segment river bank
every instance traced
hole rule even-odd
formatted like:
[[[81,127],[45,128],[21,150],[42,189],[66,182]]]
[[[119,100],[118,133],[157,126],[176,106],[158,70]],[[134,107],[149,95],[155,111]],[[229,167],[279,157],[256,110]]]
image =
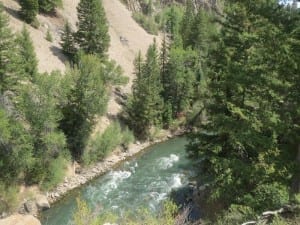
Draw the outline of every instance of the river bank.
[[[4,219],[0,219],[0,224],[9,224],[13,222],[14,224],[17,217],[21,225],[31,224],[31,220],[25,220],[22,218],[27,218],[26,216],[38,217],[38,212],[40,212],[44,209],[50,208],[50,205],[54,204],[60,200],[69,193],[78,188],[82,186],[115,168],[123,162],[131,159],[144,151],[149,147],[156,144],[185,134],[187,130],[181,129],[174,132],[166,131],[159,137],[152,141],[148,141],[141,143],[137,141],[129,146],[128,150],[124,152],[119,148],[114,151],[107,157],[104,160],[93,165],[85,168],[81,168],[75,172],[75,167],[73,168],[75,173],[71,176],[67,176],[62,183],[58,184],[54,189],[49,192],[45,193],[41,193],[37,190],[32,193],[29,198],[25,197],[23,202],[18,209],[18,214],[14,214],[10,216],[6,215],[1,216]],[[40,224],[38,220],[36,220],[36,224]],[[42,204],[38,201],[42,200]]]
[[[107,157],[104,160],[86,168],[80,168],[78,173],[74,173],[74,176],[66,177],[62,183],[58,184],[56,188],[51,191],[46,193],[46,196],[50,204],[52,204],[58,201],[69,192],[75,189],[80,187],[85,184],[102,175],[118,165],[122,162],[127,160],[141,152],[152,145],[162,142],[175,137],[180,136],[186,133],[186,130],[182,129],[173,132],[167,131],[160,137],[152,141],[148,141],[141,143],[138,141],[135,143],[130,145],[127,151],[121,151],[119,148],[114,151]],[[76,169],[74,167],[74,172]]]
[[[149,141],[142,143],[138,142],[131,144],[126,152],[123,152],[117,149],[110,154],[105,160],[87,168],[81,168],[72,176],[66,177],[65,180],[50,192],[44,193],[44,195],[39,197],[40,193],[35,193],[35,195],[31,195],[29,199],[24,199],[24,201],[19,209],[19,213],[24,214],[25,218],[28,214],[33,216],[38,217],[38,211],[40,212],[44,209],[48,209],[52,205],[60,200],[65,196],[74,193],[73,190],[77,189],[86,184],[94,180],[105,173],[110,171],[115,168],[123,162],[128,161],[143,152],[151,146],[156,144],[176,137],[181,136],[186,133],[185,130],[180,130],[172,133],[170,132],[165,132],[158,138],[153,141]],[[14,220],[16,216],[23,218],[21,215],[17,214],[9,217],[3,220],[0,220],[0,225],[2,221],[7,225],[7,221]],[[43,201],[42,207],[35,207],[41,205],[37,203],[42,199]],[[26,220],[20,219],[21,224],[28,224],[26,223],[22,223]]]
[[[188,142],[185,136],[170,139],[153,145],[131,158],[117,165],[106,173],[77,189],[70,192],[48,210],[42,212],[40,215],[41,223],[49,225],[71,225],[73,216],[76,211],[77,198],[79,198],[87,204],[95,215],[99,216],[112,215],[116,217],[124,218],[124,215],[130,214],[132,219],[139,214],[140,209],[148,210],[155,215],[160,213],[163,201],[169,198],[171,192],[178,188],[189,184],[191,178],[195,176],[194,168],[184,149]],[[114,220],[109,220],[106,222],[117,222]]]

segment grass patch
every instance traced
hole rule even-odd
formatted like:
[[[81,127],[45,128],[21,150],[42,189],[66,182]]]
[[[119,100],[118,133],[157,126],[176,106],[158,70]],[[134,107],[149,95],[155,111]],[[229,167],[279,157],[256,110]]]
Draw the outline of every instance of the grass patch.
[[[47,176],[44,180],[41,185],[41,188],[44,190],[49,190],[54,187],[58,184],[63,181],[65,174],[67,166],[68,160],[66,160],[63,156],[59,156],[59,157],[55,159],[52,161],[51,162],[49,166],[49,170]]]
[[[113,122],[102,134],[98,134],[93,138],[89,141],[87,149],[84,154],[83,159],[84,163],[86,164],[90,164],[94,162],[96,162],[103,159],[111,152],[119,146],[121,145],[124,149],[127,149],[129,144],[133,142],[134,140],[134,136],[132,132],[126,127],[123,130],[118,122]]]
[[[16,186],[12,185],[7,186],[1,183],[0,184],[0,214],[2,214],[4,212],[12,212],[16,209],[18,201],[18,189]]]

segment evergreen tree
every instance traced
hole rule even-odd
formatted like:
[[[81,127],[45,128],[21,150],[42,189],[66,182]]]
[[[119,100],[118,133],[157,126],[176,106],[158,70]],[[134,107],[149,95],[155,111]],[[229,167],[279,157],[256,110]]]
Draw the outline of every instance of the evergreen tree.
[[[20,0],[21,10],[21,14],[24,19],[27,23],[31,23],[35,20],[39,10],[39,4],[38,0]]]
[[[148,138],[149,133],[151,126],[159,126],[162,124],[163,104],[163,100],[161,96],[162,90],[162,86],[160,76],[160,69],[158,59],[158,52],[157,47],[155,42],[148,49],[145,62],[143,62],[140,53],[135,61],[135,68],[136,78],[133,84],[133,94],[132,98],[129,103],[128,109],[130,117],[131,125],[135,131],[136,135],[142,138]]]
[[[33,44],[28,31],[25,26],[24,26],[21,32],[17,37],[18,50],[20,63],[19,67],[23,69],[24,77],[22,78],[26,77],[30,80],[33,81],[35,77],[37,74],[37,69],[38,63],[34,49]]]
[[[191,105],[194,96],[196,84],[196,70],[197,56],[195,52],[191,50],[184,50],[181,48],[172,47],[170,50],[168,64],[167,63],[166,75],[164,76],[163,83],[164,90],[163,90],[165,101],[170,103],[172,107],[173,117],[176,117],[177,113],[185,112]]]
[[[81,50],[87,54],[96,54],[101,57],[105,56],[106,51],[108,50],[110,39],[108,32],[108,27],[104,9],[102,5],[102,0],[81,0],[77,8],[78,14],[78,30],[76,34],[76,40]]]
[[[77,50],[75,46],[74,32],[73,31],[69,22],[66,22],[65,24],[63,33],[61,37],[61,43],[60,43],[62,47],[64,54],[66,54],[71,60],[74,56]]]
[[[172,5],[169,12],[167,14],[167,18],[165,24],[165,32],[169,34],[171,43],[176,46],[181,46],[182,44],[182,39],[180,34],[181,28],[181,22],[183,18],[182,19],[182,14],[179,10],[179,8],[174,5]]]
[[[183,46],[186,47],[191,45],[192,39],[191,33],[192,31],[193,23],[195,14],[195,10],[194,5],[192,0],[187,0],[186,2],[186,6],[185,11],[183,16],[181,26],[181,30],[180,28],[182,38]]]
[[[16,51],[15,47],[14,38],[8,26],[8,19],[6,15],[4,15],[2,6],[0,3],[0,41],[1,39],[0,46],[0,93],[2,93],[6,90],[11,89],[11,88],[15,81],[16,72],[17,68],[15,66],[17,59]]]
[[[68,102],[63,108],[63,117],[60,125],[64,132],[67,138],[69,148],[74,158],[80,160],[86,145],[87,140],[94,125],[96,116],[105,114],[107,102],[108,100],[104,81],[105,73],[104,65],[100,62],[99,58],[93,55],[80,55],[76,68],[69,71],[71,77],[73,81],[72,87],[68,95]]]
[[[39,6],[39,11],[46,13],[50,13],[55,11],[55,8],[62,5],[62,0],[38,0]]]
[[[33,163],[31,167],[27,169],[26,180],[29,183],[35,183],[44,184],[52,181],[52,179],[56,176],[55,171],[51,171],[53,168],[53,164],[57,159],[62,158],[65,154],[66,140],[64,135],[61,130],[58,129],[59,122],[62,118],[62,114],[58,107],[61,103],[60,101],[64,98],[64,93],[68,86],[63,85],[61,73],[54,73],[50,74],[35,75],[34,83],[28,82],[24,83],[19,89],[19,95],[17,98],[17,108],[22,114],[28,125],[29,125],[28,132],[33,138]],[[63,163],[59,167],[63,170]],[[59,174],[64,174],[60,172]]]
[[[214,51],[210,58],[211,62],[209,73],[209,89],[211,96],[207,109],[209,117],[208,123],[201,125],[195,133],[191,135],[188,150],[190,156],[203,159],[201,163],[202,172],[206,174],[211,184],[211,198],[222,200],[226,207],[232,204],[244,204],[261,213],[264,202],[270,203],[268,207],[279,207],[283,202],[277,196],[288,195],[283,185],[289,184],[294,168],[294,160],[290,160],[295,157],[297,151],[291,149],[287,141],[282,140],[284,133],[288,130],[286,126],[291,126],[294,122],[286,124],[281,109],[282,98],[286,95],[290,87],[285,77],[285,71],[289,71],[292,77],[297,76],[294,70],[287,69],[288,63],[295,64],[294,60],[289,60],[293,54],[289,51],[290,35],[285,30],[289,23],[284,23],[281,9],[275,1],[257,1],[253,4],[249,4],[243,1],[228,1],[225,8],[226,16],[220,36],[221,40],[218,45],[218,49]],[[272,190],[276,191],[270,195],[264,195],[264,190]],[[263,201],[255,200],[264,197]],[[285,148],[290,149],[288,154]]]
[[[5,109],[4,109],[2,104],[0,104],[0,140],[0,175],[1,183],[5,183],[9,185],[19,181],[17,180],[22,178],[20,175],[30,166],[32,159],[32,151],[33,149],[31,137],[21,123],[10,117]]]

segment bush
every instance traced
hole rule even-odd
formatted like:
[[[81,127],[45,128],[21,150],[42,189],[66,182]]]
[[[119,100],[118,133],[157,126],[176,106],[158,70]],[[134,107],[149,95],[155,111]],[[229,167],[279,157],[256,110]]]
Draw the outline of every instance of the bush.
[[[110,213],[106,213],[99,216],[99,212],[93,212],[85,202],[77,198],[77,210],[73,216],[74,222],[75,225],[96,225],[101,224],[112,223],[128,225],[141,225],[139,224],[148,225],[156,225],[160,224],[167,225],[171,225],[175,224],[175,217],[178,212],[178,208],[174,203],[170,201],[166,201],[162,210],[162,214],[157,217],[152,213],[145,209],[141,209],[136,213],[131,212],[125,213],[126,214],[119,219],[117,215]]]
[[[0,214],[2,214],[4,212],[11,212],[15,210],[16,210],[17,202],[17,198],[18,190],[15,186],[11,185],[8,187],[5,185],[0,183]]]
[[[40,27],[40,24],[37,18],[33,20],[30,25],[34,28],[37,29]]]
[[[122,143],[120,143],[124,146],[122,147],[128,148],[129,144],[134,142],[135,140],[135,138],[133,132],[126,127],[122,133]]]
[[[50,42],[54,41],[53,40],[53,38],[51,34],[49,29],[48,28],[46,35],[46,40]]]
[[[248,220],[253,220],[254,217],[255,219],[255,214],[253,210],[250,207],[242,205],[231,205],[229,209],[226,211],[222,213],[224,214],[220,217],[218,219],[216,223],[218,225],[230,225],[239,225]]]
[[[134,137],[132,132],[127,128],[126,127],[123,131],[121,128],[120,124],[116,122],[114,123],[113,123],[105,130],[103,134],[98,134],[93,138],[90,140],[87,148],[84,154],[83,161],[87,164],[101,160],[105,157],[118,146],[121,145],[126,148],[129,144],[130,143],[134,141]]]
[[[156,35],[158,34],[158,26],[153,18],[154,17],[149,17],[144,15],[141,13],[134,13],[133,16],[134,20],[142,26],[147,32],[151,34]]]
[[[259,185],[251,194],[248,194],[243,197],[242,201],[245,205],[249,205],[252,208],[257,212],[260,213],[265,210],[273,210],[281,207],[289,201],[289,194],[286,186],[283,185],[275,182],[275,183]]]
[[[67,166],[68,160],[66,160],[63,156],[59,156],[59,157],[55,159],[50,163],[48,171],[47,176],[44,180],[45,181],[41,184],[41,188],[45,190],[48,190],[54,187],[58,184],[63,181],[65,174]]]

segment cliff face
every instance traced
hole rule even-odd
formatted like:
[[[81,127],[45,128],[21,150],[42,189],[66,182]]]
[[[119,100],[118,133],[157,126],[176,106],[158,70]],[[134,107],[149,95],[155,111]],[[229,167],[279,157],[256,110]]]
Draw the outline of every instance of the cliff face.
[[[202,7],[209,9],[219,10],[220,0],[192,0],[195,6],[195,8]],[[144,0],[123,0],[123,1],[127,6],[130,11],[135,12],[140,12],[144,10],[147,5]],[[185,4],[186,0],[152,0],[152,3],[155,4],[159,4],[163,6],[164,6],[176,3],[183,4]]]

